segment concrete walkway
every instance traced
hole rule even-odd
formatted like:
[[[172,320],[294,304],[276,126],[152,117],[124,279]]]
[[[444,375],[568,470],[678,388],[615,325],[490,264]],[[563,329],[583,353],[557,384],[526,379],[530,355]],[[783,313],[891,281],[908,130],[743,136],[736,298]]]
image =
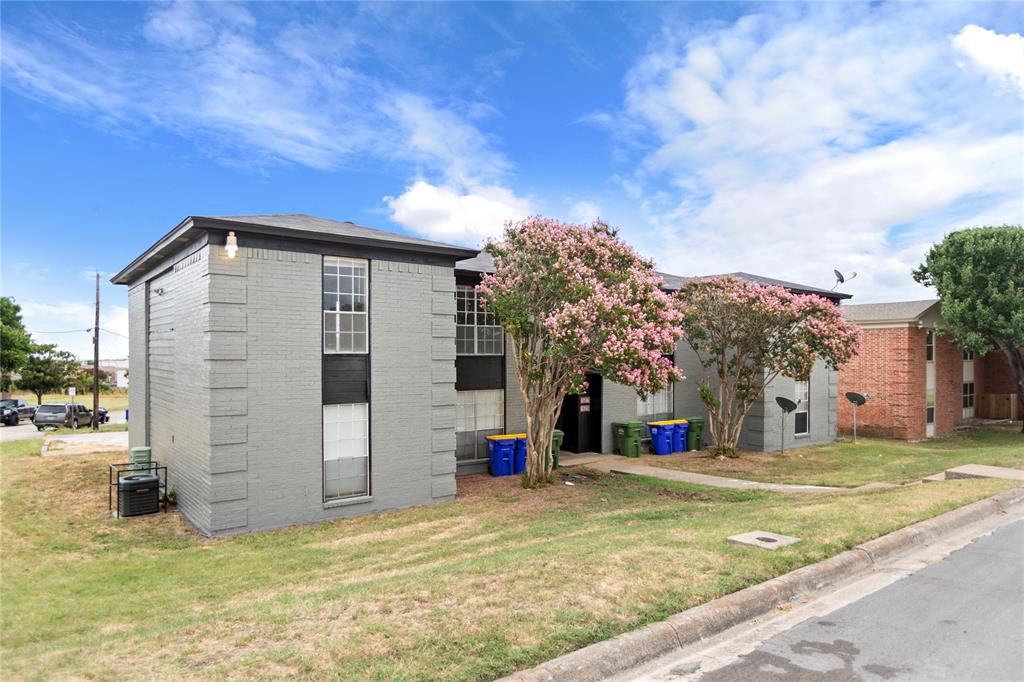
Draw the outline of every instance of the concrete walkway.
[[[45,436],[42,455],[59,455],[86,454],[94,452],[128,450],[128,431],[104,432]]]
[[[560,455],[559,464],[564,467],[579,466],[586,466],[602,472],[644,476],[679,482],[689,483],[721,488],[770,491],[788,493],[828,493],[851,492],[851,488],[846,488],[789,484],[777,484],[721,477],[635,463],[628,458],[619,455],[590,453]]]
[[[873,482],[852,488],[791,484],[778,484],[722,477],[642,464],[633,459],[613,454],[585,453],[562,453],[559,459],[560,467],[585,466],[602,472],[644,476],[668,480],[722,488],[772,491],[786,493],[843,493],[902,487],[899,483]],[[973,464],[967,464],[924,478],[923,482],[928,482],[966,478],[997,478],[1024,482],[1024,471],[1016,469]],[[915,485],[920,482],[916,481],[904,485]]]

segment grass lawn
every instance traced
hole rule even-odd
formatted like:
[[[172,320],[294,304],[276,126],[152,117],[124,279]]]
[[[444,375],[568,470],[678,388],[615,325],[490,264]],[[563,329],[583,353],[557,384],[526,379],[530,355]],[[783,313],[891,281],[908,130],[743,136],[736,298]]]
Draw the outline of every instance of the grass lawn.
[[[100,406],[105,408],[111,413],[124,411],[128,406],[128,389],[112,389],[108,392],[100,392]],[[44,394],[42,403],[54,403],[75,402],[86,406],[91,409],[93,404],[92,391],[77,394],[74,398],[60,393]],[[13,398],[20,398],[25,400],[31,405],[37,405],[37,399],[35,394],[27,391],[13,391],[11,394]]]
[[[646,455],[644,463],[701,473],[768,482],[852,487],[875,481],[902,483],[914,481],[959,465],[972,463],[1024,469],[1024,437],[1017,426],[1016,430],[993,428],[964,431],[952,436],[913,443],[861,437],[855,442],[848,438],[828,445],[807,447],[789,450],[785,454],[744,452],[739,458],[716,458],[705,452],[656,457]]]
[[[753,491],[730,491],[582,471],[561,474],[574,484],[525,491],[516,479],[460,478],[457,501],[335,522],[212,540],[199,538],[174,514],[115,521],[107,516],[106,467],[113,454],[41,458],[35,440],[2,444],[0,485],[2,572],[2,656],[0,675],[5,678],[166,678],[265,679],[282,677],[391,680],[487,680],[598,641],[837,553],[857,543],[1011,487],[1009,481],[967,480],[856,494],[791,496]],[[724,536],[757,528],[802,537],[797,545],[771,552],[727,544]]]

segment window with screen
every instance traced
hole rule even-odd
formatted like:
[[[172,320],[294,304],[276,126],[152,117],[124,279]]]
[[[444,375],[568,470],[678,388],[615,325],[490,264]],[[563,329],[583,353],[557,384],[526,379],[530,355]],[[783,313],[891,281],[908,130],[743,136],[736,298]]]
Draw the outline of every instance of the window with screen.
[[[794,398],[797,403],[797,407],[794,414],[795,435],[809,434],[809,410],[810,404],[809,381],[796,381],[795,384]]]
[[[456,419],[456,460],[461,461],[481,460],[487,458],[487,447],[486,436],[501,434],[504,428],[504,389],[494,390],[470,390],[457,392]]]
[[[328,501],[369,495],[369,437],[368,418],[369,406],[365,403],[323,405],[323,478],[324,500]]]

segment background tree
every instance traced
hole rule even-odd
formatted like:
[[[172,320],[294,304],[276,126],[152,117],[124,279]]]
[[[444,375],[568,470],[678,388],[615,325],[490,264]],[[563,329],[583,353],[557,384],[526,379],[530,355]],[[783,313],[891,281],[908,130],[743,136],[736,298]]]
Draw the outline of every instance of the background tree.
[[[495,273],[484,278],[478,289],[489,309],[496,314],[508,336],[526,409],[528,452],[524,484],[534,485],[550,480],[551,462],[548,454],[555,425],[565,396],[586,389],[585,373],[598,371],[607,379],[634,387],[643,396],[683,377],[664,355],[673,352],[680,333],[677,324],[680,317],[669,296],[660,290],[661,280],[650,261],[641,258],[603,223],[576,226],[538,217],[506,225],[503,241],[486,245],[495,262]]]
[[[717,387],[712,387],[707,375],[702,378],[698,391],[708,411],[708,429],[714,440],[713,451],[720,455],[736,456],[736,447],[744,419],[752,404],[762,396],[766,385],[781,374],[806,381],[816,360],[821,359],[832,369],[850,360],[859,348],[860,329],[844,317],[838,306],[819,296],[794,294],[782,287],[758,284],[731,277],[687,281],[676,295],[682,317],[683,336],[698,356],[703,367],[715,371],[718,379]]]
[[[81,367],[71,352],[59,350],[52,344],[34,345],[21,372],[21,378],[18,383],[19,388],[33,392],[37,398],[37,403],[42,404],[43,394],[62,391],[67,387],[72,385]]]
[[[27,359],[32,346],[31,338],[24,328],[20,308],[11,297],[0,297],[0,390],[6,391],[10,389],[10,374],[21,370]]]
[[[1024,343],[1024,228],[1019,226],[973,228],[951,233],[930,249],[923,264],[913,271],[913,277],[918,282],[935,288],[941,301],[943,324],[938,331],[952,336],[961,347],[980,355],[995,349],[1005,354],[1013,373],[1019,400],[1024,401],[1024,354],[1020,351]]]

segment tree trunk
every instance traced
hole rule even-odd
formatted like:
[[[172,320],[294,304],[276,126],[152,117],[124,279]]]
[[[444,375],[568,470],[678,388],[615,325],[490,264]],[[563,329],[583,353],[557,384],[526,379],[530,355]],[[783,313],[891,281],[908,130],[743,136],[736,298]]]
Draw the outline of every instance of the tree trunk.
[[[1016,344],[1006,342],[998,344],[1006,356],[1014,375],[1017,391],[1018,402],[1024,406],[1024,355]],[[1024,419],[1022,419],[1022,427],[1021,432],[1024,433]]]
[[[564,396],[556,393],[527,403],[527,458],[524,484],[531,487],[548,482],[552,472],[553,463],[550,451],[553,433]]]

